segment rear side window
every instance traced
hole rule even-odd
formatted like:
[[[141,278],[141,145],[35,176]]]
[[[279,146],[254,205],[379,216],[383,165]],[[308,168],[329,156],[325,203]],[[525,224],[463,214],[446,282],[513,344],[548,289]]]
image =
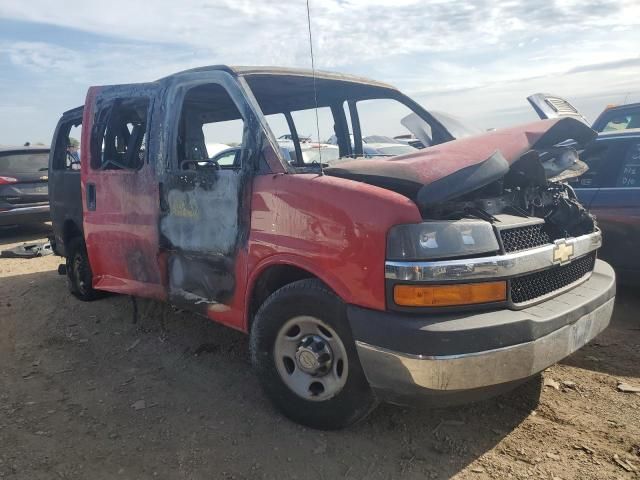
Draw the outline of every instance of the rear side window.
[[[9,176],[13,174],[37,174],[46,175],[48,168],[48,151],[37,152],[25,151],[23,152],[0,153],[0,176]]]
[[[100,112],[92,136],[92,168],[99,170],[136,170],[142,167],[146,158],[147,130],[149,103],[149,98],[136,98],[134,99],[116,99],[111,105]]]
[[[81,116],[78,117],[60,124],[57,136],[54,143],[55,147],[52,164],[53,170],[63,170],[80,171],[80,152],[81,148],[80,144],[81,134]]]

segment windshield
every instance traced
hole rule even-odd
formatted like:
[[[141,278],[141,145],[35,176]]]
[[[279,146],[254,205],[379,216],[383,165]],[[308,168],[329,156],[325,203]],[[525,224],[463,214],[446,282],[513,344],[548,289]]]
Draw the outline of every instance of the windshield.
[[[12,152],[8,154],[0,153],[0,175],[22,174],[29,173],[35,173],[47,171],[48,167],[48,152],[34,152],[27,151],[23,152]]]
[[[414,152],[421,148],[450,140],[451,136],[438,124],[415,107],[410,100],[391,87],[355,80],[302,75],[276,75],[265,73],[250,73],[244,77],[256,100],[278,147],[281,159],[289,165],[296,167],[306,167],[322,163],[333,162],[340,159],[387,157]],[[402,121],[407,115],[415,115],[433,131],[429,143],[421,142]]]

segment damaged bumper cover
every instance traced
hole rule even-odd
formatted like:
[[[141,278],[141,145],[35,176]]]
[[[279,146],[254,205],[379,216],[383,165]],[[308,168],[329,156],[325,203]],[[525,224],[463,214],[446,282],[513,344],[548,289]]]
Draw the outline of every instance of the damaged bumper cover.
[[[418,316],[404,313],[380,312],[350,306],[347,313],[356,342],[359,358],[369,383],[381,398],[398,403],[411,403],[418,395],[425,403],[449,405],[479,399],[499,393],[515,383],[525,380],[563,359],[586,344],[606,328],[612,315],[615,296],[615,275],[610,265],[598,260],[591,276],[586,282],[541,304],[515,311],[507,309],[471,314],[448,314]]]

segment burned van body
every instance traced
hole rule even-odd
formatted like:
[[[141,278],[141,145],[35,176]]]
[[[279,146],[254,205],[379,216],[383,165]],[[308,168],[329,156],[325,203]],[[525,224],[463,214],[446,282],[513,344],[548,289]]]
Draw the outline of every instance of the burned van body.
[[[457,139],[436,117],[388,84],[343,75],[290,69],[213,66],[186,71],[146,84],[90,87],[83,110],[81,170],[77,178],[81,214],[70,215],[71,205],[52,201],[56,251],[65,257],[71,292],[87,301],[107,291],[167,301],[249,334],[252,362],[268,396],[290,419],[319,428],[339,428],[365,417],[380,400],[404,403],[418,398],[438,405],[466,402],[505,391],[572,353],[607,327],[613,308],[616,281],[610,267],[595,257],[602,238],[593,218],[583,209],[565,180],[582,170],[574,145],[593,139],[594,132],[576,119],[555,119]],[[426,147],[406,155],[365,158],[362,137],[409,135]],[[302,156],[301,140],[311,131],[317,132],[318,155]],[[338,154],[323,160],[320,136],[335,136]],[[225,147],[237,149],[232,162],[218,162],[214,153]],[[276,140],[284,134],[294,144],[283,150]],[[54,144],[64,143],[65,129],[58,127]]]

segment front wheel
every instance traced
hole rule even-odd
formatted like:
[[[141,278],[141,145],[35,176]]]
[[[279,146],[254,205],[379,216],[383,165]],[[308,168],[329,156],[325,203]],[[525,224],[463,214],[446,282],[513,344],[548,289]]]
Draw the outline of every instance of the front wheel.
[[[252,363],[267,395],[279,410],[291,420],[317,429],[336,429],[345,427],[362,419],[375,407],[376,401],[366,379],[358,358],[346,317],[346,305],[322,283],[315,279],[305,279],[290,284],[273,293],[259,309],[252,327],[250,340]]]

